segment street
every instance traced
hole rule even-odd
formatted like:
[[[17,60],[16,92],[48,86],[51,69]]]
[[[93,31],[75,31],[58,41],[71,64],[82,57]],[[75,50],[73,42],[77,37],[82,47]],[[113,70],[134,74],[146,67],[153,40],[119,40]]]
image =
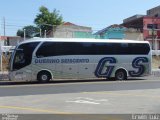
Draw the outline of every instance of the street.
[[[113,91],[130,90],[134,90],[151,89],[155,89],[160,88],[160,78],[156,77],[151,77],[147,78],[137,78],[135,79],[131,78],[126,81],[104,80],[99,79],[95,80],[63,80],[51,81],[50,83],[42,84],[44,83],[30,82],[8,82],[10,81],[5,82],[1,82],[0,91],[0,95],[1,97],[10,96],[20,96],[29,95],[54,94],[73,93],[89,92],[108,91]]]
[[[159,92],[160,94],[160,78],[151,76],[152,77],[138,78],[135,79],[131,78],[126,81],[117,81],[95,80],[83,80],[73,81],[69,80],[65,81],[58,81],[52,82],[45,84],[32,83],[20,82],[1,82],[0,91],[0,113],[26,113],[31,114],[29,113],[42,114],[40,113],[47,114],[106,114],[121,114],[152,113],[159,113],[160,109]]]

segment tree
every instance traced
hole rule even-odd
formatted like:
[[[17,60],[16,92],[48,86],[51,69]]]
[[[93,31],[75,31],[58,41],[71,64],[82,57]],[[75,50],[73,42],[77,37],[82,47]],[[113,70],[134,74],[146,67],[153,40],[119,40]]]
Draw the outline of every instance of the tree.
[[[40,28],[41,28],[42,32],[43,35],[45,30],[48,32],[54,30],[52,29],[56,30],[53,28],[56,28],[56,26],[61,24],[63,23],[63,19],[62,17],[56,9],[53,10],[53,12],[49,12],[49,11],[45,6],[41,6],[39,9],[40,13],[38,14],[37,15],[34,21],[35,24]]]
[[[22,29],[17,31],[17,36],[24,37],[24,30],[25,28],[25,33],[27,38],[35,37],[36,36],[40,34],[40,29],[37,27],[30,25],[28,26],[26,26],[22,28]]]

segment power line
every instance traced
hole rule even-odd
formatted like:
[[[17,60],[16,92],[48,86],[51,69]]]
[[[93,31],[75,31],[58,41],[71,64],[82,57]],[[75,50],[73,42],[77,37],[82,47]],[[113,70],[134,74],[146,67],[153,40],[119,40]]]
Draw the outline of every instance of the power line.
[[[2,29],[4,34],[7,32],[3,30],[11,31],[15,31],[15,32],[19,30],[17,29],[22,29],[26,26],[30,26],[26,24],[28,24],[29,23],[23,24],[21,24],[17,21],[12,20],[12,21],[7,19],[7,22],[5,18],[5,23],[3,18],[1,24],[1,28],[0,32],[2,33]],[[151,30],[153,29],[144,28],[144,26],[142,25],[134,25],[130,24],[126,26],[129,26],[125,28],[129,28],[140,29],[147,30]],[[101,30],[107,28],[107,27],[100,28],[92,27],[91,26],[91,31],[94,32],[100,31]],[[53,25],[44,23],[41,25],[45,25],[53,27],[58,25]],[[159,31],[160,29],[154,29],[154,31]],[[30,25],[35,26],[37,25],[34,24],[30,24]],[[100,24],[98,25],[102,25],[104,24]],[[24,20],[23,23],[25,23]],[[21,21],[20,19],[19,21]],[[33,21],[31,22],[33,23]],[[17,22],[19,23],[16,23]]]

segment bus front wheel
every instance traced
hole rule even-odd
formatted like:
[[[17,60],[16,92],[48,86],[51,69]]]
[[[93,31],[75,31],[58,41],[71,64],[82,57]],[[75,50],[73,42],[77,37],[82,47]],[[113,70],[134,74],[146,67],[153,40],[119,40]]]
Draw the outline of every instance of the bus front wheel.
[[[118,80],[127,80],[127,74],[125,70],[121,69],[119,70],[115,73],[115,79]]]
[[[38,81],[44,83],[49,82],[51,79],[51,74],[47,71],[42,71],[38,73],[37,78]]]

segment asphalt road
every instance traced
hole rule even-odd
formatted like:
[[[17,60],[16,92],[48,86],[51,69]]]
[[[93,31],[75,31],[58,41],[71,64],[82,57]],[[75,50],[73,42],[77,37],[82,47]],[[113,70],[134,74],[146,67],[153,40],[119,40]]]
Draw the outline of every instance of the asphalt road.
[[[160,89],[160,77],[154,77],[152,76],[144,78],[130,79],[126,81],[117,81],[109,80],[111,81],[101,80],[80,80],[76,81],[66,80],[56,81],[45,84],[39,84],[35,82],[31,83],[27,82],[12,82],[6,81],[0,82],[0,113],[11,113],[16,115],[19,114],[52,114],[56,115],[60,114],[61,119],[67,119],[67,116],[64,114],[68,114],[72,115],[67,120],[74,118],[81,120],[81,119],[85,120],[89,120],[93,118],[96,120],[103,120],[107,117],[102,115],[107,114],[130,114],[128,119],[120,118],[125,120],[132,119],[133,114],[144,114],[142,113],[151,114],[156,114],[160,113],[160,95],[159,97]],[[111,119],[115,119],[119,120],[120,116],[115,117],[114,115]],[[51,119],[57,117],[57,120],[60,120],[59,116],[51,116]],[[35,119],[36,116],[32,116],[34,117],[30,119]],[[72,116],[73,114],[77,114],[76,116]],[[86,114],[90,114],[89,116],[85,116]],[[100,114],[95,116],[93,116],[94,114]],[[41,117],[37,119],[44,119]],[[126,117],[125,115],[121,117]]]
[[[126,81],[115,81],[97,80],[78,80],[72,81],[74,80],[56,81],[45,84],[41,84],[34,82],[0,82],[0,97],[9,96],[17,96],[32,95],[53,94],[72,93],[90,92],[105,91],[113,91],[130,90],[134,90],[151,89],[155,89],[160,88],[160,78],[158,77],[146,77],[148,78],[134,79],[129,79]]]

